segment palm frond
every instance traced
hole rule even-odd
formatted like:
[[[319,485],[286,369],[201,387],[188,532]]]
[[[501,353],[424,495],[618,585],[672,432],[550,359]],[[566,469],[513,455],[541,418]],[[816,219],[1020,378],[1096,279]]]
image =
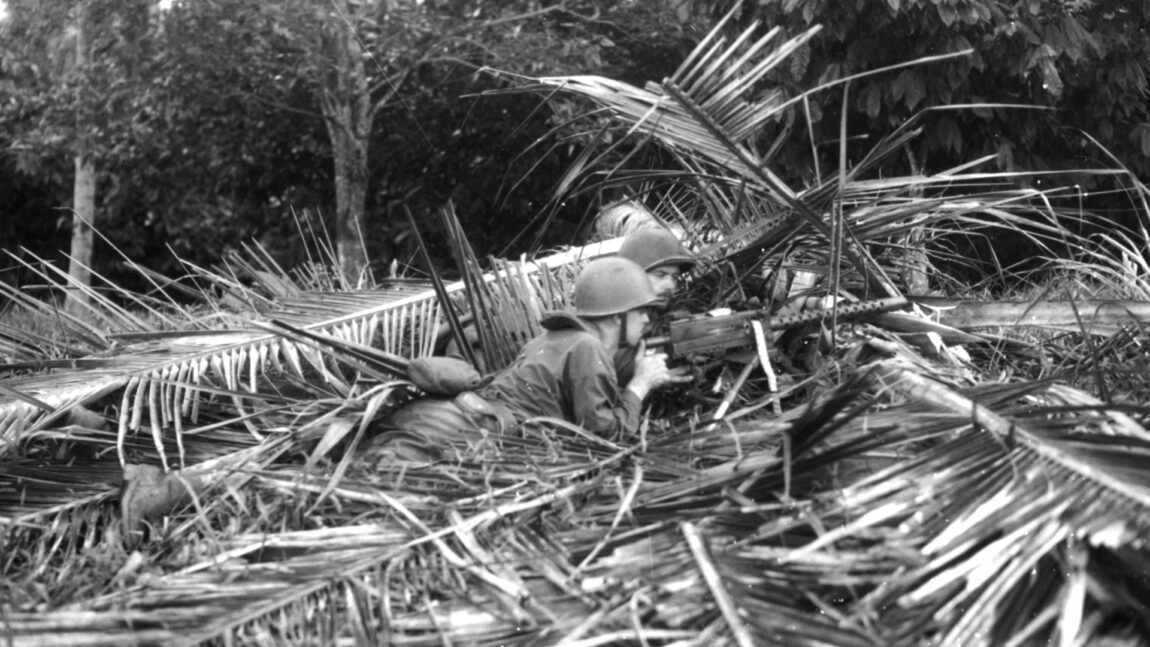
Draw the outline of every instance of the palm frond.
[[[974,635],[1008,636],[1006,606],[1034,572],[1058,570],[1068,528],[1082,529],[1091,573],[1103,568],[1124,602],[1107,601],[1104,608],[1119,609],[1137,599],[1139,584],[1111,571],[1116,559],[1137,560],[1100,546],[1143,536],[1150,506],[1143,482],[1150,445],[1128,433],[1138,426],[1055,384],[955,390],[889,362],[876,365],[875,373],[910,384],[911,403],[883,387],[870,395],[856,379],[804,411],[794,410],[778,421],[750,420],[706,433],[662,433],[630,446],[616,445],[544,423],[525,436],[490,437],[461,455],[458,463],[438,465],[356,465],[334,489],[320,479],[291,469],[259,473],[241,496],[304,509],[326,495],[316,513],[339,509],[362,520],[360,524],[301,531],[256,531],[218,541],[210,559],[64,611],[6,617],[17,639],[98,628],[107,637],[143,637],[139,627],[165,627],[190,641],[255,635],[277,613],[302,621],[304,608],[327,607],[342,630],[317,621],[296,626],[299,641],[349,632],[353,619],[361,632],[424,645],[447,639],[527,644],[549,635],[573,641],[645,636],[718,643],[740,634],[753,641],[842,645],[913,644],[925,631],[980,645]],[[889,467],[832,473],[851,459]],[[249,524],[263,527],[291,512],[267,510]],[[187,542],[204,527],[186,523],[178,541]],[[1033,601],[1040,617],[1058,595]],[[405,598],[381,593],[402,580]],[[875,395],[891,403],[876,411]],[[1033,629],[1047,636],[1049,622]],[[432,595],[445,601],[428,608]]]
[[[1046,413],[1042,406],[1027,405],[1024,420],[1003,417],[949,389],[890,364],[874,367],[885,383],[927,406],[948,410],[953,431],[945,442],[935,444],[914,458],[878,472],[834,495],[843,524],[786,555],[789,562],[804,563],[851,546],[878,546],[876,539],[908,548],[919,562],[904,562],[902,575],[882,581],[862,602],[875,613],[884,608],[931,608],[947,644],[1001,644],[1008,636],[992,623],[1010,619],[1003,606],[1018,587],[1026,585],[1031,570],[1052,562],[1065,564],[1062,551],[1075,538],[1102,550],[1115,537],[1136,537],[1145,531],[1150,492],[1140,480],[1150,465],[1144,439],[1113,435],[1119,430],[1105,413],[1096,411]],[[1048,406],[1058,401],[1058,391],[1048,391],[1023,397]],[[913,628],[891,625],[891,639]]]
[[[610,149],[629,137],[637,149],[654,140],[670,152],[683,168],[669,171],[626,170],[620,162],[603,172],[589,162],[571,171],[588,177],[605,172],[614,188],[659,182],[647,202],[658,203],[682,188],[688,200],[675,199],[677,213],[687,214],[689,237],[707,240],[702,252],[731,267],[740,278],[753,276],[768,262],[823,268],[822,293],[833,293],[841,287],[834,279],[841,274],[849,286],[861,278],[863,287],[846,288],[890,295],[900,290],[893,278],[917,272],[916,285],[923,285],[923,273],[934,271],[936,284],[950,280],[936,269],[945,264],[968,265],[976,260],[949,250],[947,241],[957,237],[994,236],[999,229],[1022,234],[1038,249],[1054,257],[1056,248],[1080,248],[1085,242],[1072,233],[1072,223],[1092,218],[1080,211],[1074,186],[1058,186],[1058,174],[978,172],[994,157],[983,157],[931,175],[870,179],[866,176],[904,150],[920,135],[920,116],[940,110],[960,110],[986,106],[945,106],[929,108],[878,141],[856,164],[842,167],[839,173],[803,190],[790,187],[771,171],[769,154],[758,154],[749,143],[762,140],[783,114],[806,96],[851,79],[840,79],[788,99],[772,89],[768,73],[817,33],[817,26],[785,42],[775,29],[758,36],[758,24],[728,36],[731,14],[698,45],[677,73],[659,85],[649,83],[642,89],[613,80],[587,76],[549,77],[537,80],[550,93],[557,89],[587,97],[600,107],[593,114],[600,120],[604,108],[624,128],[623,137],[611,138]],[[1037,175],[1046,175],[1054,188],[1041,191],[1017,188]],[[881,74],[903,66],[933,64],[940,57],[928,57],[863,74]],[[1120,179],[1128,173],[1114,168],[1083,169],[1085,173]],[[837,249],[850,264],[840,267]],[[996,268],[1005,277],[1008,268]]]
[[[138,431],[147,415],[154,436],[181,423],[186,416],[194,423],[199,391],[214,385],[250,397],[259,397],[266,373],[286,371],[303,380],[311,379],[313,370],[320,378],[346,391],[355,379],[339,374],[314,347],[292,342],[279,335],[250,331],[237,331],[229,335],[193,333],[124,349],[114,354],[114,360],[97,369],[58,370],[49,375],[26,378],[8,383],[14,388],[58,408],[91,402],[119,389],[123,389],[118,423],[123,433]],[[352,343],[375,346],[386,353],[411,357],[430,355],[439,321],[439,306],[433,294],[426,290],[412,295],[369,294],[343,300],[359,310],[353,314],[332,317],[335,304],[318,299],[309,304],[312,311],[303,316],[298,308],[292,309],[296,319],[310,319],[307,329]],[[0,417],[9,430],[18,424],[29,428],[45,412],[22,401],[0,400]]]
[[[231,405],[234,415],[222,417],[259,439],[285,408],[271,405],[285,385],[295,384],[317,394],[325,384],[330,396],[359,398],[375,384],[405,378],[404,359],[431,355],[440,321],[439,301],[433,289],[400,286],[388,292],[302,294],[267,313],[300,324],[256,325],[240,331],[202,333],[195,331],[125,335],[120,338],[131,343],[107,357],[73,359],[44,374],[5,381],[6,396],[0,401],[0,435],[6,455],[52,428],[66,410],[104,402],[112,411],[121,465],[127,462],[138,434],[149,439],[161,466],[190,466],[185,438],[203,423],[202,415],[219,404]],[[615,251],[618,239],[541,259],[536,263],[497,263],[497,270],[480,276],[491,312],[498,312],[504,331],[515,331],[504,343],[514,345],[537,330],[541,312],[566,306],[573,276],[584,259]],[[457,295],[467,287],[460,281],[445,288],[448,295]]]
[[[1142,301],[1108,299],[1075,301],[1071,300],[997,301],[936,298],[923,298],[919,302],[936,310],[940,322],[958,329],[969,330],[1018,327],[1046,329],[1097,335],[1112,335],[1128,327],[1150,324],[1150,303]]]

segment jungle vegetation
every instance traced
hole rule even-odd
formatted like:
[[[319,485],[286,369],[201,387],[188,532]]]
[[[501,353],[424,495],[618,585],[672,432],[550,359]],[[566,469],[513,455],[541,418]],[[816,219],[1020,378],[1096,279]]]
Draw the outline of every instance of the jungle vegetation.
[[[92,277],[69,273],[58,254],[72,234],[71,220],[27,235],[36,218],[7,220],[24,244],[8,248],[0,339],[0,620],[12,645],[208,644],[943,645],[1150,644],[1150,585],[1146,324],[1150,297],[1145,166],[1145,6],[1138,3],[956,0],[841,3],[807,0],[749,3],[255,3],[218,0],[159,8],[127,2],[9,3],[3,58],[5,169],[21,213],[46,214],[90,167],[96,183]],[[709,361],[694,388],[653,401],[636,437],[604,438],[547,418],[506,433],[487,433],[429,463],[366,461],[362,451],[379,416],[421,394],[403,369],[470,318],[479,330],[488,371],[507,365],[544,310],[563,307],[578,267],[641,226],[671,226],[702,259],[679,298],[688,311],[762,308],[764,328],[785,311],[822,312],[822,319]],[[347,189],[365,181],[361,225],[370,271],[355,263],[341,225],[357,208]],[[835,315],[841,304],[905,296],[905,309],[851,320]],[[169,248],[161,262],[147,242],[153,234]]]

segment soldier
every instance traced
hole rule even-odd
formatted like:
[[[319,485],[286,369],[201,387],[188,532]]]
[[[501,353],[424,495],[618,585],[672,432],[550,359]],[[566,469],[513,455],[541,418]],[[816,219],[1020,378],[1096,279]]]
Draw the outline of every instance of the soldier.
[[[697,258],[684,248],[677,236],[664,227],[643,227],[627,235],[616,255],[634,262],[644,269],[659,299],[657,303],[657,314],[664,316],[674,294],[678,291],[681,276],[696,264]],[[631,376],[636,358],[635,348],[622,347],[616,352],[615,359],[618,380],[625,383]]]
[[[694,255],[685,249],[677,237],[670,231],[661,227],[644,227],[633,232],[625,238],[616,255],[633,261],[644,269],[651,281],[653,288],[665,307],[678,288],[681,275],[692,268],[697,261]]]
[[[686,381],[689,377],[667,367],[665,354],[646,355],[641,337],[649,321],[648,309],[660,302],[644,269],[629,260],[614,257],[597,259],[589,263],[575,280],[571,312],[551,313],[541,322],[546,331],[526,344],[515,361],[480,389],[449,399],[422,398],[402,408],[382,422],[385,433],[377,439],[376,448],[392,447],[390,455],[403,458],[424,459],[434,457],[426,451],[476,436],[479,427],[495,432],[538,417],[561,418],[602,436],[617,438],[636,432],[642,403],[653,389]],[[612,354],[621,347],[636,348],[633,376],[620,388]]]
[[[644,269],[658,298],[655,310],[664,310],[679,287],[680,277],[697,263],[695,256],[686,250],[674,234],[661,226],[638,229],[626,237],[617,252],[617,256],[631,260]],[[466,340],[479,359],[483,356],[473,324],[465,328]],[[443,355],[463,360],[464,355],[460,348],[460,342],[453,338],[445,343]],[[623,352],[618,358],[629,368],[632,352]],[[448,330],[445,326],[441,334],[446,337]]]

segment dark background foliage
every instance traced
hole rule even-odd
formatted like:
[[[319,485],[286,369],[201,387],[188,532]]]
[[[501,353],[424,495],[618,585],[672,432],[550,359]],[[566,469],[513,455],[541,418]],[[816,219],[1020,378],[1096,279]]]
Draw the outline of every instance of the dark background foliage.
[[[177,258],[208,266],[245,241],[257,239],[287,267],[302,260],[323,240],[333,198],[331,148],[314,96],[304,80],[284,72],[304,66],[300,53],[270,25],[270,19],[251,3],[221,0],[179,6],[164,18],[161,35],[136,70],[120,79],[87,79],[105,97],[118,81],[120,109],[103,99],[93,103],[101,110],[122,115],[121,124],[95,133],[100,145],[99,229],[122,253],[162,273],[178,273]],[[468,38],[441,60],[413,66],[413,80],[377,121],[371,143],[367,241],[376,276],[386,274],[390,260],[411,261],[413,252],[403,211],[409,208],[432,233],[438,225],[437,210],[452,199],[478,254],[497,253],[533,216],[574,151],[570,146],[524,152],[556,125],[541,96],[479,96],[507,84],[506,79],[479,70],[480,64],[531,74],[595,72],[634,80],[670,73],[692,41],[657,25],[668,16],[636,7],[608,12],[623,21],[583,19],[604,9],[589,4],[515,23],[530,36],[515,39],[497,30]],[[25,246],[35,254],[63,264],[68,237],[71,171],[65,135],[42,127],[45,122],[67,123],[68,119],[51,113],[85,105],[82,97],[65,97],[40,74],[41,87],[30,88],[5,65],[7,141],[3,141],[5,190],[16,194],[5,201],[5,250]],[[104,244],[97,249],[97,270],[118,281],[132,281],[132,272],[120,272],[118,256]],[[384,66],[383,56],[411,56],[419,41],[374,47],[369,65]],[[458,30],[489,15],[477,11],[460,18],[446,4],[439,26]],[[24,280],[7,257],[0,262],[10,283]],[[561,226],[553,230],[552,242],[571,242],[572,230]],[[118,50],[119,60],[139,55]],[[19,59],[11,50],[4,61],[13,63]],[[433,234],[431,245],[446,254]],[[474,55],[479,40],[485,56]]]
[[[77,112],[94,116],[92,138],[99,163],[98,228],[109,242],[97,244],[95,269],[118,281],[131,281],[114,249],[159,272],[178,274],[177,257],[208,266],[248,240],[260,240],[286,267],[300,261],[330,227],[333,198],[332,152],[301,42],[276,9],[243,0],[184,3],[161,15],[146,2],[88,1],[104,11],[102,57],[84,79],[63,72],[61,26],[69,3],[18,1],[0,49],[0,230],[5,251],[28,250],[62,264],[69,237],[72,123]],[[871,75],[812,95],[808,111],[793,109],[760,145],[784,138],[772,164],[798,187],[837,172],[844,86],[847,90],[848,156],[853,163],[883,134],[917,118],[924,132],[882,175],[939,171],[986,154],[1000,170],[1080,169],[1124,164],[1142,178],[1150,168],[1150,122],[1146,102],[1150,50],[1146,2],[935,0],[789,0],[742,4],[741,24],[755,20],[793,32],[821,23],[823,31],[791,60],[768,91],[785,100],[821,83],[921,57],[973,49],[973,55]],[[598,74],[639,85],[668,76],[729,3],[581,2],[439,2],[419,13],[397,10],[364,36],[377,79],[399,83],[395,70],[407,72],[396,98],[380,114],[372,133],[365,237],[376,276],[384,276],[392,260],[409,261],[414,255],[404,211],[413,212],[441,260],[447,257],[436,214],[450,199],[480,256],[572,242],[603,196],[585,193],[565,198],[542,237],[518,234],[541,223],[562,174],[586,140],[560,125],[580,108],[570,100],[523,94],[483,94],[510,86],[513,75]],[[1086,205],[1127,226],[1136,223],[1126,197],[1113,197],[1089,175],[1078,176]],[[0,278],[18,284],[28,278],[7,255],[0,260]],[[961,110],[927,110],[949,104],[975,104]],[[1041,109],[991,107],[1003,103],[1035,106]]]

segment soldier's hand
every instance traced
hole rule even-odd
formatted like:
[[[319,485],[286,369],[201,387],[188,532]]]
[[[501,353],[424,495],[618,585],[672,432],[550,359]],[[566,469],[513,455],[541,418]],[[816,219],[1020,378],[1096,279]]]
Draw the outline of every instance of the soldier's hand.
[[[634,376],[627,387],[633,391],[642,398],[651,390],[665,386],[688,382],[693,378],[685,368],[668,368],[667,363],[667,354],[659,352],[647,354],[645,341],[640,340],[636,352]]]
[[[673,384],[682,384],[692,382],[695,377],[693,372],[689,366],[677,366],[675,367],[669,368],[669,372],[673,379]]]

